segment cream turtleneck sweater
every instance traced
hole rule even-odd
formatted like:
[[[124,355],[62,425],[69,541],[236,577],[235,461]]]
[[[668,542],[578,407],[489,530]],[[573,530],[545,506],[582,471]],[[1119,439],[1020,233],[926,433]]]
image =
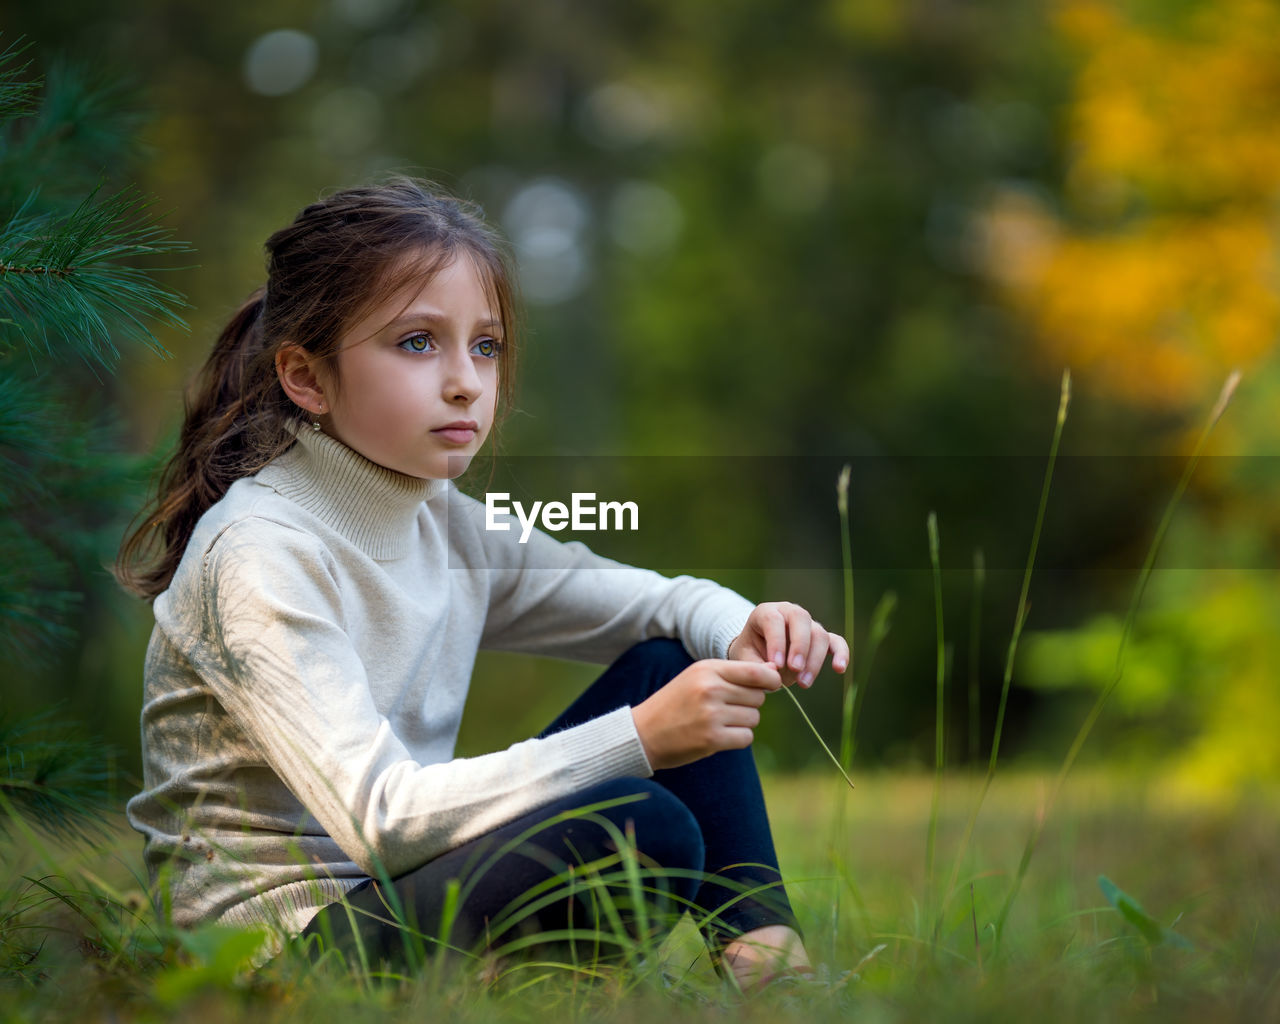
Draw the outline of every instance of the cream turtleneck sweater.
[[[539,531],[519,545],[516,531],[486,532],[483,506],[446,481],[411,478],[379,467],[332,438],[303,430],[292,448],[254,476],[240,480],[200,519],[170,586],[154,603],[156,622],[147,653],[142,727],[144,790],[128,803],[129,820],[146,838],[145,857],[161,899],[177,924],[267,922],[281,936],[299,932],[315,913],[379,869],[394,877],[553,800],[615,777],[651,775],[629,707],[554,735],[474,758],[453,759],[454,745],[478,647],[522,651],[608,664],[629,646],[650,636],[678,636],[695,658],[722,658],[753,607],[745,598],[713,582],[686,576],[670,578],[597,556],[579,542],[562,543]]]

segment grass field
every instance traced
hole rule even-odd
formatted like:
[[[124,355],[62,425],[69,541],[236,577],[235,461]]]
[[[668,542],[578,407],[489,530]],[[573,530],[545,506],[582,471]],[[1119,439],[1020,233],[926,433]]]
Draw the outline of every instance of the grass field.
[[[996,924],[1026,841],[1050,789],[1047,777],[1008,774],[989,792],[963,864],[954,860],[979,780],[949,776],[942,789],[932,886],[924,871],[933,777],[890,774],[858,775],[856,793],[826,776],[772,777],[766,785],[781,861],[812,954],[830,984],[777,988],[748,1003],[717,979],[687,921],[647,962],[593,973],[533,962],[434,964],[413,979],[373,978],[326,961],[314,967],[282,958],[254,974],[241,970],[242,943],[233,935],[210,933],[181,942],[157,929],[138,882],[139,842],[128,830],[90,848],[46,848],[12,831],[0,850],[6,870],[0,902],[0,1020],[307,1020],[312,1024],[394,1018],[479,1021],[585,1020],[794,1020],[1280,1020],[1280,789],[1210,799],[1177,790],[1171,784],[1100,773],[1074,776],[1049,814],[1023,884],[998,938]],[[839,800],[845,801],[843,834],[835,843],[834,821]],[[1098,878],[1106,875],[1123,893],[1108,900]],[[954,872],[952,898],[937,911]]]

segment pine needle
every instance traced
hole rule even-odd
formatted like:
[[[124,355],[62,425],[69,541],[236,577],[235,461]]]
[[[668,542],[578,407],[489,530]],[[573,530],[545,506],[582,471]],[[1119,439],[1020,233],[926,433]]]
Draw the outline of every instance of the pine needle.
[[[31,43],[23,43],[19,41],[8,45],[0,54],[0,124],[29,115],[36,110],[38,83],[25,77],[32,61],[18,63],[18,58],[31,47]]]
[[[149,272],[128,265],[126,261],[188,250],[148,214],[151,204],[132,186],[100,200],[101,185],[68,214],[32,212],[40,192],[37,188],[0,228],[0,317],[31,351],[48,355],[63,346],[90,362],[110,368],[120,358],[115,337],[127,337],[166,355],[147,322],[152,319],[185,330],[186,324],[174,311],[186,304],[179,294],[157,284]]]
[[[12,825],[9,815],[15,813],[50,837],[89,839],[106,833],[106,815],[111,806],[110,793],[112,750],[105,745],[76,735],[70,727],[57,721],[63,710],[56,707],[17,722],[0,721],[0,794],[9,813],[0,815],[0,836],[7,835]]]

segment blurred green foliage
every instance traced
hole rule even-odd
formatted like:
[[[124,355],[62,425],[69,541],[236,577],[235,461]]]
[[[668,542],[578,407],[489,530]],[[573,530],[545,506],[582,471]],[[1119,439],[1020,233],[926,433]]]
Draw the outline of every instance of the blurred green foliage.
[[[516,246],[529,316],[521,394],[499,442],[507,454],[777,456],[795,463],[759,516],[723,538],[745,554],[719,578],[755,599],[797,599],[829,625],[843,620],[833,469],[845,458],[884,461],[851,486],[859,638],[881,592],[899,593],[894,629],[878,657],[861,720],[859,759],[920,762],[933,748],[933,620],[924,519],[938,511],[950,621],[968,622],[973,549],[989,553],[979,638],[984,757],[1063,364],[1071,364],[1077,392],[1062,451],[1081,458],[1052,495],[1027,629],[1068,631],[1121,608],[1157,512],[1180,470],[1176,459],[1124,459],[1180,453],[1220,380],[1216,355],[1186,367],[1179,351],[1215,352],[1214,324],[1226,325],[1226,353],[1254,367],[1221,433],[1228,452],[1269,455],[1275,448],[1272,278],[1238,293],[1222,286],[1221,255],[1195,269],[1195,233],[1171,245],[1162,204],[1224,214],[1280,181],[1260,155],[1248,182],[1138,173],[1169,150],[1099,150],[1108,97],[1150,125],[1181,128],[1177,103],[1142,107],[1172,58],[1239,56],[1241,89],[1266,77],[1245,33],[1222,31],[1209,3],[1143,4],[827,0],[601,5],[565,0],[278,0],[243,6],[148,0],[64,0],[56,5],[0,0],[0,23],[33,39],[44,62],[64,53],[126,70],[149,118],[138,130],[140,186],[159,197],[177,236],[193,240],[201,266],[171,275],[193,304],[192,334],[161,333],[175,360],[133,360],[115,400],[138,451],[163,449],[177,430],[181,390],[229,313],[262,278],[262,240],[318,193],[392,168],[426,174],[480,203]],[[54,691],[102,711],[103,728],[132,748],[148,614],[111,593],[103,576],[78,651],[50,677],[24,679],[13,699],[38,706]],[[485,655],[475,681],[484,715],[464,724],[464,753],[517,739],[542,726],[592,671]],[[1265,521],[1273,476],[1265,468],[1241,479],[1207,478],[1184,510],[1200,544],[1177,564],[1202,567],[1234,522],[1254,521],[1257,543],[1230,563],[1264,593],[1280,539]],[[1059,737],[1036,727],[1075,711],[1088,671],[1047,637],[1017,674],[1003,748],[1016,755]],[[1207,711],[1172,722],[1160,708],[1124,706],[1158,753],[1184,750],[1190,735],[1230,742],[1230,722]],[[759,732],[763,761],[797,766],[816,754],[793,709],[776,704]],[[1274,227],[1251,206],[1213,231],[1221,254],[1274,256]],[[1200,621],[1203,588],[1190,587],[1142,626],[1154,652]],[[1194,658],[1169,673],[1135,655],[1132,687],[1165,688],[1169,704],[1207,684]],[[1213,151],[1216,131],[1253,154],[1229,107],[1205,102],[1194,124],[1198,151]],[[838,732],[840,687],[827,675],[803,699],[831,738]],[[951,734],[966,734],[966,687],[952,685]],[[1139,271],[1164,255],[1182,261],[1144,292]],[[1253,91],[1250,123],[1265,124],[1280,92]],[[1203,653],[1208,673],[1259,639]],[[1251,303],[1244,327],[1220,317],[1243,295]],[[1090,339],[1112,352],[1119,336],[1132,347],[1113,360],[1089,354]],[[1107,263],[1116,238],[1132,237],[1122,263]],[[1201,330],[1156,337],[1165,326],[1192,320]],[[969,664],[963,637],[951,652],[951,665]],[[1142,297],[1142,316],[1125,319],[1129,295]],[[691,518],[707,500],[685,492]],[[1124,53],[1144,55],[1126,79]],[[1085,647],[1107,635],[1085,625]]]
[[[121,169],[113,163],[131,143],[132,127],[114,108],[118,90],[65,64],[57,66],[46,82],[33,73],[29,44],[9,40],[0,50],[0,323],[0,547],[0,662],[7,672],[6,701],[0,708],[0,840],[16,829],[32,838],[31,825],[51,835],[86,837],[103,829],[104,809],[114,804],[113,751],[101,738],[83,739],[46,690],[39,711],[21,718],[14,716],[13,681],[27,682],[86,634],[81,616],[103,538],[99,529],[128,502],[132,460],[121,452],[102,410],[98,373],[111,370],[119,356],[116,341],[128,338],[158,347],[148,321],[179,327],[181,298],[158,284],[144,264],[152,257],[183,251],[146,213],[146,200],[129,186],[101,192]],[[104,163],[85,175],[86,142]]]

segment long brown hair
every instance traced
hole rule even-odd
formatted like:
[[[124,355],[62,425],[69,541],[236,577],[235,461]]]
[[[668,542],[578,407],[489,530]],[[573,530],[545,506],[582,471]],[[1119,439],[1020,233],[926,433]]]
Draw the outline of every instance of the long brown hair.
[[[128,589],[150,601],[167,588],[200,516],[225,495],[232,483],[259,470],[294,443],[293,425],[304,418],[279,385],[274,361],[282,344],[298,344],[324,362],[336,379],[338,346],[345,331],[413,281],[424,283],[456,257],[470,255],[486,282],[506,339],[499,355],[499,410],[507,411],[513,398],[516,337],[514,286],[507,249],[472,205],[448,195],[431,182],[396,174],[380,182],[338,191],[303,209],[291,224],[266,239],[267,281],[244,302],[221,332],[187,399],[178,449],[158,477],[155,495],[130,527],[115,564],[115,576]]]

